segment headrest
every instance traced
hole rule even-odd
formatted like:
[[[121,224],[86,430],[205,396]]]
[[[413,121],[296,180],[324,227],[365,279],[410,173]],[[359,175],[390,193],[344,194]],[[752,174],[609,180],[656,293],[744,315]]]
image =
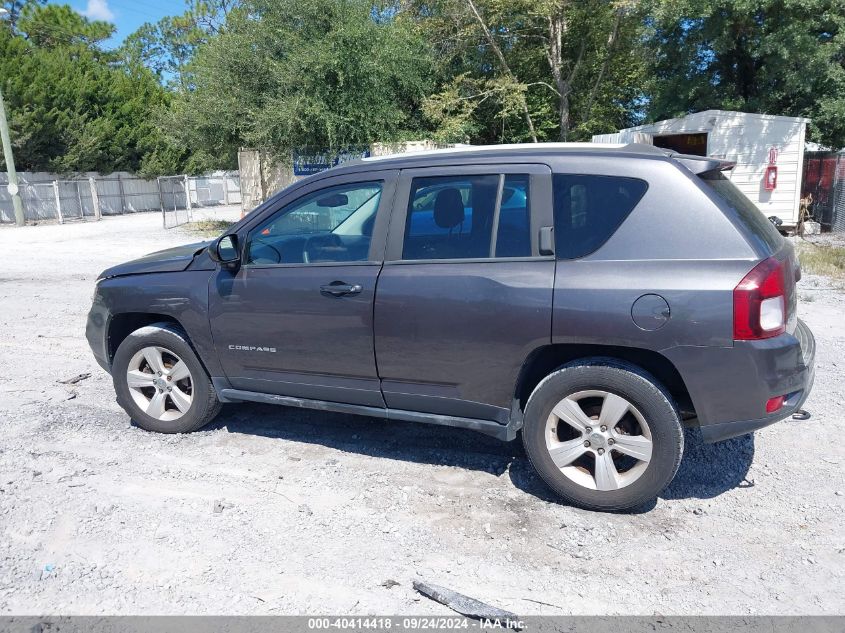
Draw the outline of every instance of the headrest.
[[[464,206],[462,197],[460,191],[456,188],[447,188],[440,191],[435,198],[434,209],[433,213],[435,222],[439,228],[451,229],[461,224],[464,220]]]
[[[376,213],[374,213],[362,223],[361,228],[361,232],[362,236],[366,236],[371,237],[373,233],[374,226],[376,217]]]

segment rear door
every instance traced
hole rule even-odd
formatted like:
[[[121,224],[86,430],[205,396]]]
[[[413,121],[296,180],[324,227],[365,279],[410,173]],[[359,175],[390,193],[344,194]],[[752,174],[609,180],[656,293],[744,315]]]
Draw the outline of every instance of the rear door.
[[[532,350],[550,342],[552,301],[555,264],[553,255],[539,255],[540,228],[552,226],[551,174],[547,165],[454,166],[401,171],[390,225],[386,261],[379,278],[375,308],[376,355],[383,394],[388,408],[504,422],[509,418],[515,383],[522,364]]]
[[[388,221],[397,170],[349,174],[320,179],[281,198],[271,211],[244,228],[239,237],[243,245],[242,264],[235,274],[222,267],[212,279],[209,295],[211,329],[220,360],[230,384],[236,389],[384,408],[374,357],[373,305],[376,283],[383,259]]]

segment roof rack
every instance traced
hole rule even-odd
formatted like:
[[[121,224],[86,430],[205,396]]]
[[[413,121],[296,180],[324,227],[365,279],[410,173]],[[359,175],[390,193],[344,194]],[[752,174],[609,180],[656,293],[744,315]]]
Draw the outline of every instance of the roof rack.
[[[496,152],[509,151],[524,151],[529,152],[548,151],[606,150],[627,151],[639,153],[666,154],[662,149],[650,145],[635,143],[621,144],[581,142],[577,143],[550,142],[546,143],[530,143],[483,145],[461,145],[454,147],[366,157],[359,160],[367,162],[431,155]]]

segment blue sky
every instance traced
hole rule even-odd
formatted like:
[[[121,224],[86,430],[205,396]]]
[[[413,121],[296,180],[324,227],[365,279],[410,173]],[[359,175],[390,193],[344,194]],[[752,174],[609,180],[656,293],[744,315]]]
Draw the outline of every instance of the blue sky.
[[[185,0],[66,0],[58,4],[70,4],[74,9],[90,18],[109,21],[117,27],[116,35],[105,44],[113,47],[117,46],[130,34],[146,22],[155,22],[167,15],[179,15],[186,10]]]

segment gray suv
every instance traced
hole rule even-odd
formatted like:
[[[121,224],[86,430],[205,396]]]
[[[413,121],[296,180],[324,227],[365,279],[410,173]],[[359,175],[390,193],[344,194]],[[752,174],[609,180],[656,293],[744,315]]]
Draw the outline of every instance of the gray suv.
[[[509,441],[521,433],[527,455],[544,481],[567,502],[589,509],[618,510],[635,507],[656,496],[673,478],[681,460],[685,426],[698,426],[705,441],[717,441],[750,432],[792,415],[805,401],[813,382],[814,338],[796,315],[796,281],[801,275],[792,247],[724,175],[731,162],[674,154],[649,146],[542,144],[464,148],[358,160],[301,180],[264,203],[212,243],[165,250],[104,271],[98,280],[86,333],[98,363],[112,374],[118,401],[140,428],[174,434],[200,429],[218,414],[221,403],[252,401],[473,429]]]

